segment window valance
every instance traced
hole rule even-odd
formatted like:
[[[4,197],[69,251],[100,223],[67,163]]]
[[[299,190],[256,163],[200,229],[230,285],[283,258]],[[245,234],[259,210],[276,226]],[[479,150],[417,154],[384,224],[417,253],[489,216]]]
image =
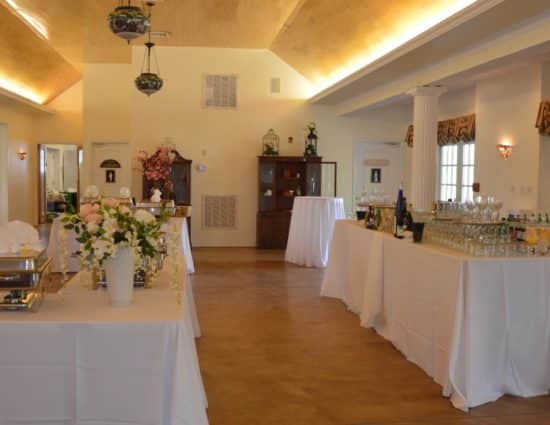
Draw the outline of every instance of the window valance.
[[[442,146],[456,144],[460,142],[475,142],[476,124],[475,114],[468,115],[438,122],[437,142],[439,146]],[[409,147],[413,147],[414,131],[414,126],[410,125],[407,130],[405,142]]]
[[[536,124],[536,128],[538,128],[540,134],[546,136],[550,136],[550,101],[542,101],[540,105]]]

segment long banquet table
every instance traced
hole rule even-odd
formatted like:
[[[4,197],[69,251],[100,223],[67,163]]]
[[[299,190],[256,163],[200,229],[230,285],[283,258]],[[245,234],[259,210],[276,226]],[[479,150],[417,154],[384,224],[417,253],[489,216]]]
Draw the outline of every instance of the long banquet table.
[[[133,306],[122,309],[110,308],[106,290],[89,290],[89,275],[85,272],[78,273],[59,294],[49,294],[38,313],[0,312],[0,424],[5,425],[55,424],[124,425],[207,425],[206,398],[200,373],[195,341],[200,332],[196,318],[191,286],[186,283],[183,298],[183,307],[177,303],[176,294],[168,285],[171,270],[161,271],[153,288],[135,290]],[[181,279],[186,279],[187,273],[181,273]]]
[[[361,326],[372,327],[442,386],[444,395],[450,397],[454,406],[463,410],[493,401],[505,394],[527,397],[547,394],[550,387],[550,258],[493,258],[473,257],[438,247],[395,239],[390,235],[368,230],[357,222],[343,220],[337,222],[334,231],[329,260],[320,295],[342,299],[351,311],[359,314]]]

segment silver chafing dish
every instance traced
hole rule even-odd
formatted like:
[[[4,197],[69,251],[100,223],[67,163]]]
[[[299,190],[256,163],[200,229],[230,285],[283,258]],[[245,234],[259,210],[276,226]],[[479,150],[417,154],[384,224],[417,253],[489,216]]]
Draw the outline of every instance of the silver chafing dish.
[[[24,310],[36,312],[39,308],[43,301],[47,287],[46,282],[49,282],[49,276],[51,260],[47,258],[45,249],[40,251],[25,250],[20,254],[5,254],[0,256],[0,310]]]

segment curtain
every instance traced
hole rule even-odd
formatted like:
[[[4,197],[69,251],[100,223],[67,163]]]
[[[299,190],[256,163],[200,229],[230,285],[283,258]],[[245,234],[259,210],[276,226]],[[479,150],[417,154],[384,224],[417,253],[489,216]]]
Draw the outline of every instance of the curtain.
[[[405,143],[410,147],[414,146],[413,145],[413,137],[414,129],[413,125],[409,125],[407,131],[405,139]]]
[[[437,143],[439,146],[443,146],[452,144],[456,144],[460,142],[475,142],[476,124],[475,114],[468,115],[438,122]],[[414,129],[413,125],[409,125],[405,141],[409,147],[413,147]],[[550,126],[550,114],[549,116],[549,128]]]
[[[540,105],[536,124],[536,128],[538,128],[540,134],[546,136],[550,136],[550,101],[542,101]]]

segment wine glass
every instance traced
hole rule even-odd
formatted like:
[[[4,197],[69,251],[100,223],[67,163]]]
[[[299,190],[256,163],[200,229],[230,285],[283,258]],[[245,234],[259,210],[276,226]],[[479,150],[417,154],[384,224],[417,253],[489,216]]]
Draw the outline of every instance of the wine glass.
[[[476,206],[474,202],[471,198],[468,198],[464,204],[465,208],[467,212],[467,216],[468,216],[472,219],[474,219]]]
[[[479,195],[475,197],[475,204],[479,212],[479,220],[482,221],[484,220],[488,206],[488,203],[487,198],[481,195]]]

